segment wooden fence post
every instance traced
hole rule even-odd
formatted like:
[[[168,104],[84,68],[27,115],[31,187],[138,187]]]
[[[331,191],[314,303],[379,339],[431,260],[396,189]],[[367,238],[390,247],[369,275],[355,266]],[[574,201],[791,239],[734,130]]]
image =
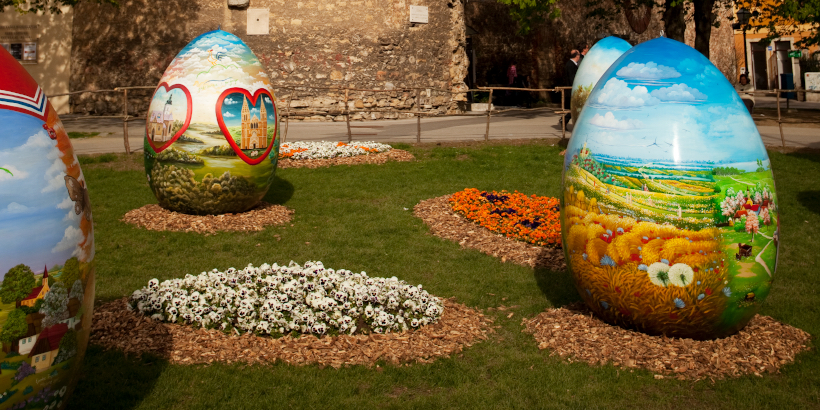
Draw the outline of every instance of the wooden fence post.
[[[127,156],[131,154],[128,130],[128,121],[129,117],[128,112],[128,89],[124,87],[123,92],[123,105],[124,109],[123,126],[123,131],[124,145]]]
[[[487,111],[487,121],[485,135],[485,141],[489,141],[489,134],[490,124],[491,112],[493,107],[493,103],[492,99],[493,95],[493,89],[490,89],[489,99]]]
[[[417,143],[420,143],[421,130],[420,111],[420,97],[419,95],[420,93],[419,89],[416,89],[416,103],[417,131]]]

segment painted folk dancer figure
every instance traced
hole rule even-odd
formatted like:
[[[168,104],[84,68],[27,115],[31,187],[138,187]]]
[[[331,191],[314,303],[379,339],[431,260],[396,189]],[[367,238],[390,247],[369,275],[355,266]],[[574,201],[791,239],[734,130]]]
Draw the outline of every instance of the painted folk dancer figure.
[[[572,86],[576,75],[581,58],[581,53],[577,50],[573,49],[570,54],[570,58],[567,62],[565,66],[563,82],[565,86]],[[571,95],[571,89],[569,92],[564,91],[564,96],[563,107],[565,111],[570,109]],[[560,126],[565,117],[567,124],[571,118],[571,114],[567,114],[558,121]]]

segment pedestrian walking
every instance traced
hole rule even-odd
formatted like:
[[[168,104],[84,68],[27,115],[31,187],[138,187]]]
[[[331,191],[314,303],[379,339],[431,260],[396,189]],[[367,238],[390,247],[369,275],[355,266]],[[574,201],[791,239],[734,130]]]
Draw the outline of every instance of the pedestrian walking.
[[[570,54],[570,58],[566,63],[564,72],[563,85],[571,87],[573,84],[581,58],[581,54],[577,49],[573,49]],[[571,89],[570,93],[564,92],[564,96],[563,107],[565,111],[570,109],[571,95]],[[558,121],[561,126],[565,118],[568,124],[571,118],[571,114],[567,114]]]

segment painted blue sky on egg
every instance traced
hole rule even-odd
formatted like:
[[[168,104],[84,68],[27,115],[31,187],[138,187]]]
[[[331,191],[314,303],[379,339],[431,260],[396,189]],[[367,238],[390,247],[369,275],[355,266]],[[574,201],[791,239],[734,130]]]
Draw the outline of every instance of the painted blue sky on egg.
[[[722,163],[754,161],[758,159],[767,160],[767,155],[754,122],[734,89],[722,73],[701,54],[685,44],[665,38],[659,38],[634,46],[607,70],[592,92],[574,130],[569,149],[574,154],[586,143],[593,154],[678,162],[711,161]]]
[[[79,216],[74,213],[74,204],[69,197],[64,178],[66,168],[61,159],[62,154],[43,129],[42,121],[31,116],[7,110],[0,110],[0,122],[7,125],[7,134],[0,138],[0,165],[11,173],[0,171],[0,237],[4,241],[0,251],[0,281],[11,267],[21,263],[28,265],[36,273],[42,272],[44,266],[61,265],[79,250],[77,244],[83,240],[79,227]]]
[[[622,55],[632,47],[627,41],[617,37],[607,37],[595,43],[585,56],[580,65],[573,83],[573,89],[580,85],[585,86],[594,85],[614,62]]]
[[[226,89],[235,87],[244,88],[253,94],[260,88],[266,89],[273,94],[268,76],[258,59],[251,50],[239,37],[225,31],[215,30],[201,35],[193,40],[180,51],[166,70],[160,82],[166,82],[170,85],[183,84],[191,93],[193,102],[192,123],[216,123],[214,107],[220,94]]]
[[[260,118],[261,110],[261,106],[258,99],[255,107],[250,100],[241,93],[234,93],[225,97],[222,107],[223,116],[223,120],[228,127],[241,126],[241,111],[244,101],[248,102],[249,109],[251,117],[255,117]],[[259,96],[258,98],[263,100],[265,105],[267,119],[271,128],[272,128],[275,122],[274,109],[272,102],[267,96]]]

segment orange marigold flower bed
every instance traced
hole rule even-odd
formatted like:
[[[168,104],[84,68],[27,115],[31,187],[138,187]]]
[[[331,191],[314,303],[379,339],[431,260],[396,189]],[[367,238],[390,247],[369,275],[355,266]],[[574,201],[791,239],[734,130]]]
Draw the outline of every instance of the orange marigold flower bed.
[[[528,196],[516,191],[512,193],[505,191],[480,191],[474,188],[468,188],[452,195],[449,201],[453,209],[465,217],[492,231],[497,232],[511,238],[542,246],[559,247],[561,242],[561,233],[559,215],[559,202],[557,198],[532,195]]]

